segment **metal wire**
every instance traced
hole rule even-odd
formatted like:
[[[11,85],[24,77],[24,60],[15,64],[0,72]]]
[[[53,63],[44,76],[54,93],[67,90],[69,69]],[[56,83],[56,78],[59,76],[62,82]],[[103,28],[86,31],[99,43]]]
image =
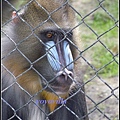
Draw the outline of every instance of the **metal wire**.
[[[13,73],[10,72],[5,65],[2,64],[2,66],[12,77],[13,75],[15,82],[3,89],[2,92],[3,93],[16,84],[17,84],[20,89],[26,93],[30,97],[29,101],[18,109],[17,110],[12,107],[9,103],[2,98],[1,98],[3,102],[7,104],[14,112],[14,115],[10,118],[8,119],[10,120],[16,116],[18,118],[17,119],[21,120],[20,116],[17,115],[17,111],[21,109],[25,106],[26,106],[31,102],[32,102],[36,105],[37,104],[33,101],[34,97],[38,95],[38,93],[39,93],[44,90],[48,87],[57,95],[53,89],[49,87],[49,82],[34,68],[33,64],[35,63],[46,56],[46,54],[43,56],[37,59],[36,61],[32,62],[25,56],[19,48],[18,46],[23,42],[33,35],[42,43],[40,44],[44,44],[34,32],[35,30],[43,25],[49,20],[51,20],[54,24],[56,26],[60,29],[62,30],[63,29],[59,27],[51,17],[51,15],[58,11],[67,4],[69,4],[69,5],[74,12],[82,19],[77,22],[77,24],[70,30],[72,31],[81,26],[82,25],[83,25],[89,29],[96,37],[96,40],[91,44],[82,50],[79,49],[78,46],[73,43],[68,39],[71,43],[76,49],[79,53],[79,56],[73,62],[77,61],[78,59],[82,59],[86,64],[86,66],[91,68],[94,73],[94,74],[89,77],[84,83],[83,86],[87,87],[88,84],[93,83],[91,82],[95,79],[98,79],[111,93],[103,98],[103,99],[96,101],[86,92],[85,94],[82,90],[82,92],[91,103],[94,104],[92,108],[89,109],[89,104],[88,107],[88,117],[89,115],[91,120],[96,120],[96,119],[91,117],[95,116],[92,114],[96,114],[95,111],[98,111],[100,114],[100,116],[98,116],[97,120],[114,120],[118,120],[118,116],[113,113],[111,113],[113,117],[112,118],[99,107],[99,106],[108,100],[111,100],[113,96],[115,100],[118,100],[118,95],[117,95],[114,93],[118,90],[118,86],[114,87],[111,87],[111,84],[106,81],[99,73],[99,72],[103,70],[112,63],[115,62],[118,66],[118,60],[117,62],[116,58],[118,55],[118,53],[116,54],[113,53],[106,44],[102,41],[102,37],[111,31],[115,29],[113,28],[118,28],[118,19],[115,18],[114,15],[107,10],[103,5],[106,0],[95,0],[93,1],[98,2],[99,5],[93,9],[88,13],[84,16],[82,16],[80,12],[76,10],[76,9],[72,4],[68,3],[69,1],[70,0],[67,1],[61,6],[52,12],[50,13],[41,5],[36,1],[38,0],[31,0],[18,10],[16,10],[16,8],[9,1],[5,0],[6,3],[13,9],[18,12],[25,7],[29,6],[30,3],[34,1],[38,4],[38,6],[42,8],[47,14],[49,17],[44,21],[34,28],[32,28],[32,26],[20,17],[21,20],[30,28],[31,32],[31,34],[22,40],[18,43],[15,43],[13,39],[9,37],[3,29],[2,32],[5,36],[7,36],[10,41],[15,45],[15,48],[11,51],[5,56],[1,56],[3,60],[9,56],[15,51],[18,51],[27,61],[30,65],[30,68],[29,68],[18,76],[14,76]],[[17,79],[23,75],[31,69],[33,69],[39,76],[43,78],[45,83],[46,83],[46,87],[45,87],[37,93],[36,94],[32,96],[24,89],[17,83],[16,79]],[[99,34],[86,22],[86,19],[91,15],[97,13],[95,12],[99,10],[101,9],[110,17],[111,21],[114,21],[114,24],[105,31],[103,33]],[[87,52],[90,52],[88,51],[99,43],[106,51],[112,56],[112,59],[107,63],[102,65],[102,67],[98,68],[97,68],[83,55]],[[77,120],[80,120],[79,116],[76,114],[69,108],[64,104],[63,106],[63,104],[57,108],[52,112],[48,114],[49,113],[45,113],[40,106],[38,106],[41,111],[46,115],[46,120],[49,120],[48,116],[52,114],[56,111],[60,111],[59,110],[62,106],[67,107],[65,108],[79,119]],[[6,25],[13,20],[12,19],[12,18],[10,18],[4,23],[3,23],[2,27],[8,26]],[[67,100],[71,98],[71,97],[75,95],[80,91],[81,91],[81,86],[78,82],[79,87],[78,91],[71,96],[67,98]],[[99,92],[95,90],[93,94]],[[67,34],[64,32],[63,30],[64,34]],[[110,104],[106,105],[109,106],[109,105]]]

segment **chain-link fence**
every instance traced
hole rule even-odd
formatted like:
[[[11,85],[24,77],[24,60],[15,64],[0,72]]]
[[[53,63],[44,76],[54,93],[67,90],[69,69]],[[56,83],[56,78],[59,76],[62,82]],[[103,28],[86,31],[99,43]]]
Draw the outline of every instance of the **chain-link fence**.
[[[28,22],[20,16],[22,14],[21,11],[31,4],[34,1],[38,4],[37,0],[30,0],[29,2],[9,0],[4,0],[2,4],[2,12],[3,10],[2,17],[2,25],[3,29],[2,30],[3,38],[6,37],[9,42],[10,48],[8,53],[5,49],[2,56],[2,60],[7,62],[3,62],[2,66],[3,70],[8,74],[2,79],[6,79],[10,75],[14,80],[14,82],[7,81],[7,86],[3,86],[2,94],[9,92],[10,89],[15,85],[26,94],[30,97],[27,103],[21,105],[19,108],[15,109],[6,99],[2,98],[3,103],[10,107],[14,114],[9,119],[13,119],[16,115],[16,119],[22,119],[17,115],[17,111],[18,111],[32,102],[36,104],[34,97],[36,96],[48,87],[50,82],[49,82],[44,78],[43,74],[40,73],[34,66],[38,61],[43,59],[47,55],[45,54],[39,58],[36,58],[31,61],[31,54],[27,55],[23,53],[23,49],[21,46],[22,42],[26,41],[27,44],[29,38],[33,36],[36,38],[45,46],[45,45],[35,33],[36,29],[41,28],[47,23],[50,18],[53,24],[61,30],[66,35],[72,31],[75,31],[77,41],[80,45],[73,43],[68,36],[68,41],[72,44],[79,54],[76,59],[73,59],[70,64],[72,64],[80,59],[81,65],[76,67],[80,68],[78,72],[79,72],[78,77],[81,78],[83,77],[85,90],[85,94],[88,112],[88,116],[90,120],[118,120],[118,34],[118,5],[118,1],[106,0],[86,0],[82,1],[80,0],[72,1],[67,1],[59,7],[50,13],[43,6],[39,4],[38,6],[46,12],[49,18],[41,22],[35,24],[32,26],[30,22]],[[17,82],[17,79],[22,79],[23,75],[31,70],[31,69],[42,78],[43,78],[46,85],[42,90],[37,91],[33,96],[21,85],[22,83]],[[75,14],[76,21],[70,32],[69,30],[67,34],[64,30],[62,30],[61,25],[57,24],[51,17],[52,13],[53,15],[59,13],[60,9],[67,5],[68,5]],[[22,33],[18,33],[17,39],[22,40],[19,42],[13,38],[11,38],[12,34],[11,29],[6,32],[6,26],[14,20],[15,24],[20,20],[23,21],[26,29],[28,28],[32,29],[32,33],[30,32],[26,35],[21,38],[18,36]],[[13,70],[12,72],[10,71],[15,68],[11,64],[17,62],[12,60],[15,56],[11,55],[16,51],[20,54],[16,58],[20,56],[26,60],[30,67],[17,73]],[[55,111],[59,111],[61,107],[59,107],[49,114],[44,112],[41,107],[37,107],[49,118],[49,115],[53,114]],[[76,113],[69,108],[64,104],[67,110],[76,116],[76,118],[80,119]],[[19,19],[17,17],[15,12],[11,17],[12,11],[17,11],[18,15]],[[21,63],[19,63],[20,67],[18,66],[14,66],[20,70],[21,68]],[[48,61],[55,62],[53,66],[57,64],[53,59]],[[54,94],[58,94],[51,88],[50,88]],[[72,95],[73,96],[78,93],[80,89]],[[32,51],[31,44],[28,48]],[[65,68],[72,67],[68,64]],[[35,25],[37,26],[33,29],[32,27]],[[51,37],[51,34],[48,34],[48,37]],[[6,59],[10,58],[9,59],[9,64]],[[47,46],[49,52],[50,47]],[[68,77],[71,77],[72,72]],[[72,80],[73,82],[77,82],[73,79]],[[9,47],[9,46],[2,46],[5,47]],[[59,69],[58,67],[54,69]],[[70,99],[71,97],[66,98]],[[40,66],[41,68],[44,66]],[[16,97],[20,97],[19,95]]]

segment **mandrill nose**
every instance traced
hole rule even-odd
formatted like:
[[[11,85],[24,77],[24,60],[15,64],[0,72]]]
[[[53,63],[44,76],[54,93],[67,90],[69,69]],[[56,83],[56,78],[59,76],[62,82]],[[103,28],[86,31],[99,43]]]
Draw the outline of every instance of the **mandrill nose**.
[[[64,77],[65,75],[65,80],[69,79],[68,78],[68,77],[72,79],[73,77],[73,72],[72,72],[65,68],[65,69],[62,74],[63,74]]]
[[[67,68],[58,72],[57,73],[55,78],[53,82],[52,80],[51,86],[54,91],[57,91],[57,94],[62,94],[66,93],[64,94],[68,93],[69,90],[71,85],[73,82],[73,72],[68,70]]]
[[[57,80],[61,83],[66,83],[67,81],[68,84],[72,84],[73,80],[72,80],[74,76],[73,77],[73,72],[68,70],[68,69],[65,68],[63,71],[59,71],[57,74],[58,78],[57,76]]]

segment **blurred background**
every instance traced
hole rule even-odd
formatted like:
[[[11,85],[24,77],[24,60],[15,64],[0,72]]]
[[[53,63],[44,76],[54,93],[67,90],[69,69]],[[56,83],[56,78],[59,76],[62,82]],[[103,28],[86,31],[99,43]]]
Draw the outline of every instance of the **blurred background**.
[[[119,115],[118,108],[118,45],[118,3],[119,5],[118,0],[77,0],[73,1],[73,6],[76,10],[79,13],[76,13],[77,22],[77,26],[79,23],[79,35],[81,47],[81,51],[83,51],[83,52],[82,56],[87,60],[82,60],[82,62],[86,67],[86,71],[84,76],[86,95],[88,95],[87,100],[88,110],[90,114],[89,115],[90,120],[118,120],[118,113]]]

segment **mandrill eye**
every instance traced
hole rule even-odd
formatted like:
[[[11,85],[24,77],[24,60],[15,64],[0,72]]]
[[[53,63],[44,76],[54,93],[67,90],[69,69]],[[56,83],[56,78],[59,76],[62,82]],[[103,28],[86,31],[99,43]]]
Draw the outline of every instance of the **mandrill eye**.
[[[52,38],[53,34],[54,33],[50,32],[46,34],[47,39],[48,38]]]

